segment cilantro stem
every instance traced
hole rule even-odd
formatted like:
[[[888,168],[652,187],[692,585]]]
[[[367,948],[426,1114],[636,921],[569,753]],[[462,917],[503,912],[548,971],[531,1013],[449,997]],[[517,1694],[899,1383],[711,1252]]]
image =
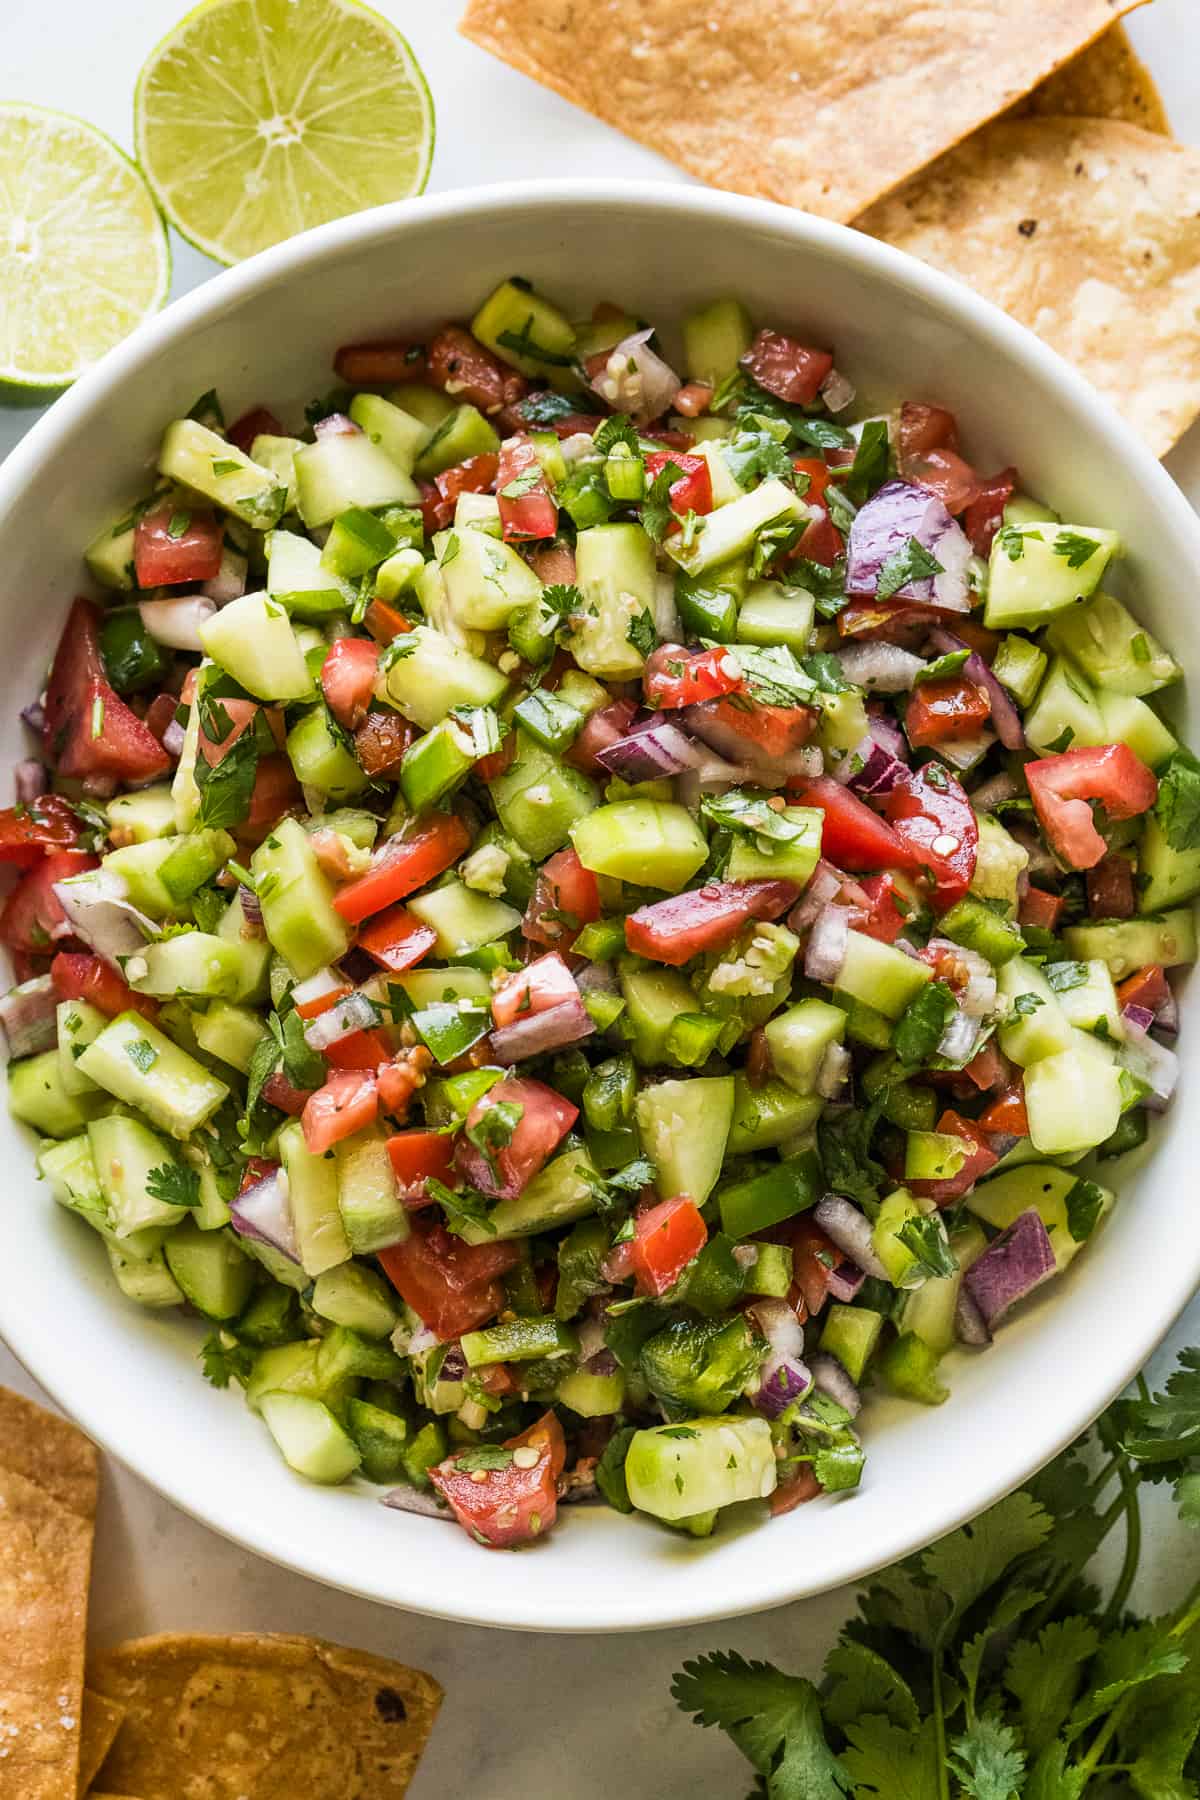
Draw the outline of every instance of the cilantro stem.
[[[1098,1521],[1098,1536],[1083,1558],[1074,1560],[1065,1566],[1057,1581],[1053,1585],[1040,1606],[1032,1616],[1028,1629],[1030,1637],[1035,1638],[1047,1621],[1052,1617],[1068,1591],[1126,1509],[1126,1496],[1123,1488]],[[1125,1460],[1119,1457],[1113,1462]],[[1104,1474],[1106,1479],[1111,1469]]]
[[[1138,1479],[1132,1471],[1124,1469],[1121,1476],[1126,1524],[1125,1554],[1120,1574],[1104,1613],[1101,1630],[1106,1633],[1115,1628],[1123,1612],[1139,1566],[1142,1540]]]
[[[1118,1701],[1078,1767],[1084,1778],[1079,1790],[1080,1797],[1085,1792],[1093,1776],[1099,1771],[1104,1751],[1118,1730],[1133,1700],[1136,1690],[1129,1690]],[[1200,1620],[1200,1582],[1197,1582],[1183,1603],[1167,1634],[1168,1638],[1183,1639]]]
[[[932,1692],[935,1726],[939,1800],[950,1800],[949,1776],[942,1681],[942,1654],[940,1648],[934,1655],[932,1675]]]

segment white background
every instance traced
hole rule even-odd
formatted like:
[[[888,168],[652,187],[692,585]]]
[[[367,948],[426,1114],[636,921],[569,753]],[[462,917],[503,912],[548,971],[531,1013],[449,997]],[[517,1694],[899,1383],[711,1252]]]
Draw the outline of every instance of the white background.
[[[442,1718],[413,1788],[414,1800],[448,1800],[466,1789],[494,1800],[539,1800],[554,1793],[575,1800],[736,1800],[750,1785],[743,1762],[718,1734],[695,1731],[669,1701],[669,1676],[686,1656],[724,1645],[813,1674],[851,1600],[848,1590],[731,1624],[621,1638],[566,1638],[488,1632],[395,1613],[321,1588],[236,1549],[165,1504],[129,1474],[110,1465],[105,1474],[91,1624],[99,1643],[158,1629],[305,1631],[406,1659],[435,1672],[448,1691]],[[506,69],[455,35],[458,0],[376,0],[377,7],[405,31],[428,76],[438,114],[438,140],[429,191],[443,191],[482,180],[575,175],[685,179],[666,161]],[[133,82],[144,56],[180,16],[181,0],[0,0],[0,98],[33,101],[83,115],[130,147]],[[1177,136],[1200,144],[1200,40],[1192,0],[1159,0],[1131,18],[1130,32],[1159,81]],[[1200,1537],[1179,1530],[1157,1495],[1152,1506],[1141,1603],[1162,1607],[1191,1584],[1200,1566]],[[1168,463],[1187,492],[1200,505],[1200,431],[1197,427]],[[212,274],[213,265],[175,240],[175,296]],[[1200,1341],[1200,1302],[1195,1302],[1150,1370],[1163,1374],[1180,1346]],[[0,411],[0,457],[38,415],[35,411]],[[36,1388],[0,1346],[0,1380],[37,1395]],[[70,1270],[64,1270],[63,1293],[46,1304],[70,1306]]]

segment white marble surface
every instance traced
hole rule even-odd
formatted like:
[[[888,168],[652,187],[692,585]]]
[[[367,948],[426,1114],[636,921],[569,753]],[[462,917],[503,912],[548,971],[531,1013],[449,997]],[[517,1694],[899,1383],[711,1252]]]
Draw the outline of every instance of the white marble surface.
[[[400,1614],[319,1587],[242,1552],[160,1500],[130,1473],[109,1465],[105,1474],[91,1623],[98,1643],[158,1629],[309,1631],[410,1660],[433,1671],[447,1687],[447,1707],[413,1788],[414,1800],[443,1800],[470,1787],[494,1800],[523,1800],[556,1792],[578,1800],[608,1800],[614,1792],[662,1800],[731,1797],[746,1791],[744,1765],[721,1737],[690,1728],[669,1701],[669,1678],[682,1660],[708,1647],[729,1646],[813,1673],[850,1600],[847,1590],[725,1625],[621,1638],[573,1638],[493,1633]],[[430,191],[444,191],[479,180],[576,174],[684,179],[670,164],[503,68],[454,35],[459,0],[375,0],[407,34],[429,75],[440,120]],[[128,146],[133,78],[148,49],[180,16],[180,0],[3,0],[0,98],[22,98],[86,115]],[[1132,17],[1131,32],[1159,80],[1177,135],[1200,143],[1200,48],[1191,0],[1158,0]],[[1140,1601],[1165,1606],[1200,1570],[1200,1539],[1178,1531],[1161,1496],[1153,1495]],[[1200,505],[1200,426],[1173,455],[1168,466]],[[1151,1375],[1164,1373],[1183,1344],[1200,1342],[1200,1302],[1194,1302],[1152,1364]],[[174,294],[205,280],[213,265],[177,242]],[[0,456],[10,449],[37,412],[0,411]],[[0,1345],[0,1380],[38,1397],[38,1389]]]

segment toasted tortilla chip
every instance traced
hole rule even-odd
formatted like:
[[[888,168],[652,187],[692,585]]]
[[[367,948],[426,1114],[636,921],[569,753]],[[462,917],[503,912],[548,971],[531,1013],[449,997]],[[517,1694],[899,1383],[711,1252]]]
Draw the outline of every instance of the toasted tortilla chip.
[[[115,1740],[124,1716],[124,1708],[92,1689],[85,1687],[83,1698],[78,1784],[79,1796],[87,1795]]]
[[[80,1518],[21,1475],[0,1468],[0,1793],[26,1800],[76,1800],[78,1775],[87,1601],[93,1534],[92,1521]]]
[[[458,29],[478,45],[716,186],[783,202],[844,222],[1032,89],[1141,0],[958,0],[955,6],[914,6],[910,0],[710,0],[698,6],[686,0],[605,0],[470,0]]]
[[[1009,116],[1080,116],[1120,120],[1166,136],[1171,135],[1167,114],[1153,76],[1134,51],[1123,25],[1117,24],[1033,91]]]
[[[76,1427],[11,1390],[0,1388],[0,1466],[39,1486],[60,1505],[84,1520],[94,1520],[97,1505],[99,1459],[95,1447]]]
[[[1200,411],[1200,151],[1122,123],[1080,119],[1029,119],[994,123],[856,220],[860,228],[961,279],[1035,331],[1107,395],[1157,455],[1166,452]]]
[[[207,1636],[172,1634],[131,1642],[98,1654],[89,1671],[90,1685],[126,1709],[126,1718],[100,1774],[106,1791],[136,1794],[147,1800],[237,1800],[398,1800],[406,1792],[440,1705],[442,1689],[431,1677],[401,1665],[316,1639],[288,1636]]]

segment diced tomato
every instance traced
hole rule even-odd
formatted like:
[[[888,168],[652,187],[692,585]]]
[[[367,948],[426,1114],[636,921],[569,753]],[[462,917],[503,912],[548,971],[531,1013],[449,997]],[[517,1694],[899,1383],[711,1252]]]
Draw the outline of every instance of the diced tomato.
[[[937,496],[952,515],[961,513],[979,498],[980,483],[975,471],[956,451],[944,448],[934,448],[926,453],[911,457],[903,472],[906,479],[923,487]]]
[[[381,1109],[402,1123],[407,1117],[408,1111],[415,1094],[424,1084],[426,1074],[433,1061],[431,1054],[425,1047],[419,1046],[400,1051],[393,1059],[377,1067],[377,1079]]]
[[[578,1117],[578,1107],[540,1081],[508,1075],[475,1102],[466,1120],[467,1133],[477,1127],[491,1107],[502,1102],[521,1109],[508,1144],[492,1151],[490,1157],[471,1143],[465,1133],[456,1146],[456,1164],[463,1177],[473,1186],[492,1197],[516,1197],[539,1172]]]
[[[1172,993],[1163,968],[1158,965],[1147,965],[1120,983],[1117,988],[1117,996],[1122,1008],[1128,1005],[1140,1006],[1157,1014],[1172,998]]]
[[[555,1523],[559,1482],[566,1454],[562,1428],[555,1414],[549,1410],[535,1425],[504,1443],[513,1456],[505,1466],[472,1471],[458,1466],[462,1451],[429,1469],[429,1479],[448,1502],[457,1519],[474,1540],[490,1548],[504,1549],[545,1536]]]
[[[536,392],[526,399],[502,410],[501,423],[514,430],[551,430],[561,440],[580,434],[593,435],[602,422],[602,415],[573,411],[555,416],[548,424],[538,419],[538,406],[545,396]]]
[[[372,777],[395,774],[399,768],[405,752],[417,735],[414,727],[397,713],[380,708],[368,711],[365,721],[355,731],[355,754],[365,773]]]
[[[399,610],[377,598],[371,600],[364,616],[364,623],[367,630],[377,643],[384,644],[392,642],[396,636],[412,631],[412,621]]]
[[[901,406],[898,437],[898,454],[901,473],[905,472],[906,464],[914,457],[924,455],[935,449],[958,450],[958,435],[955,415],[947,409],[926,403],[905,400]]]
[[[893,829],[847,788],[829,777],[801,778],[788,780],[788,794],[798,805],[817,807],[824,815],[822,834],[822,853],[839,866],[861,871],[920,867],[920,860]]]
[[[138,586],[143,589],[211,580],[218,572],[221,564],[224,530],[222,521],[212,512],[191,510],[183,506],[170,504],[144,515],[137,521],[134,533],[134,560]]]
[[[498,454],[486,452],[467,459],[463,462],[439,473],[433,480],[433,494],[423,493],[421,507],[427,535],[447,527],[453,522],[458,497],[464,493],[489,493],[495,488],[499,464]]]
[[[588,773],[597,773],[602,766],[595,761],[597,754],[628,734],[628,730],[638,710],[635,701],[623,699],[612,702],[590,714],[570,747],[565,754],[564,760]],[[515,733],[511,739],[515,744]]]
[[[693,381],[685,384],[675,396],[674,407],[675,411],[685,417],[697,417],[706,411],[712,399],[715,390],[711,384],[699,381]]]
[[[46,691],[44,707],[44,747],[48,760],[56,762],[66,738],[67,729],[75,714],[83,708],[93,680],[104,673],[99,644],[100,611],[90,601],[80,598],[74,601],[58,644]]]
[[[741,364],[761,387],[789,404],[808,405],[814,400],[822,384],[833,368],[833,357],[831,353],[806,347],[797,340],[783,333],[763,327],[757,334],[750,348],[740,359]]]
[[[85,1000],[110,1018],[130,1009],[152,1019],[159,1013],[159,1003],[151,997],[135,992],[109,964],[90,952],[59,952],[51,962],[50,973],[58,998],[65,1000]]]
[[[526,560],[542,582],[547,585],[563,584],[568,585],[575,584],[577,576],[576,554],[571,546],[560,541],[546,544],[539,544],[529,547],[525,553]]]
[[[1030,885],[1020,898],[1018,908],[1018,921],[1020,925],[1034,927],[1052,933],[1056,930],[1061,915],[1066,903],[1064,897]]]
[[[0,939],[8,948],[33,953],[49,953],[55,941],[71,935],[64,912],[53,890],[54,884],[98,866],[98,858],[80,851],[65,850],[47,852],[35,867],[24,873],[5,901],[0,916]]]
[[[955,1175],[944,1180],[930,1181],[910,1180],[907,1184],[913,1193],[932,1200],[940,1207],[946,1206],[966,1193],[999,1159],[980,1125],[963,1117],[952,1109],[941,1114],[936,1129],[941,1134],[956,1136],[963,1141],[966,1151],[964,1163]]]
[[[1012,1067],[993,1038],[989,1040],[964,1067],[963,1074],[982,1092],[991,1091],[1003,1085],[1011,1077]]]
[[[660,424],[648,424],[640,429],[640,435],[653,441],[664,445],[673,451],[686,452],[693,448],[696,440],[694,435],[677,428],[665,427]]]
[[[426,348],[423,344],[407,339],[386,339],[340,346],[334,357],[334,369],[340,380],[354,387],[384,387],[399,384],[424,381],[427,370]]]
[[[657,1297],[673,1286],[685,1268],[704,1246],[707,1240],[707,1228],[698,1208],[689,1195],[679,1195],[661,1202],[637,1215],[631,1249],[631,1267],[640,1293]]]
[[[314,1155],[322,1155],[336,1143],[371,1123],[376,1117],[378,1105],[377,1083],[372,1073],[353,1069],[332,1073],[322,1087],[313,1093],[303,1109],[302,1124],[307,1149]]]
[[[259,1183],[276,1175],[280,1169],[280,1164],[270,1158],[254,1155],[246,1159],[239,1187],[239,1193],[244,1193]]]
[[[437,943],[437,932],[401,905],[396,905],[375,916],[359,935],[357,945],[383,967],[397,973],[415,966]]]
[[[87,600],[75,600],[54,658],[45,704],[44,747],[47,758],[65,775],[99,774],[139,783],[169,770],[170,760],[151,731],[115,693],[105,678],[98,640],[99,610]]]
[[[1122,919],[1132,917],[1136,910],[1132,861],[1127,856],[1111,853],[1086,872],[1086,889],[1089,915],[1099,919]]]
[[[1023,1081],[1019,1078],[1003,1090],[978,1119],[977,1125],[984,1132],[1011,1135],[1019,1137],[1030,1135],[1024,1096]]]
[[[901,933],[912,910],[890,872],[883,872],[869,877],[860,884],[870,900],[870,910],[861,928],[866,934],[886,943],[894,943]]]
[[[728,946],[750,920],[775,920],[795,902],[801,890],[796,883],[784,880],[762,880],[737,883],[714,881],[697,890],[685,892],[639,908],[625,919],[626,946],[635,954],[672,966],[680,966],[696,955]]]
[[[456,814],[437,814],[409,822],[401,832],[386,841],[375,853],[369,871],[334,895],[334,908],[348,921],[354,924],[406,897],[435,878],[458,859],[470,846],[470,832]]]
[[[828,1276],[844,1259],[837,1247],[808,1215],[798,1215],[758,1234],[762,1240],[789,1246],[793,1254],[793,1280],[787,1299],[801,1322],[820,1311],[828,1297]]]
[[[312,1020],[330,1009],[353,991],[352,986],[331,968],[326,968],[292,990],[293,1007],[298,1016],[306,1020]]]
[[[843,553],[845,546],[843,536],[833,524],[829,512],[825,507],[818,505],[815,512],[796,544],[784,561],[792,562],[803,559],[827,568],[831,567]]]
[[[538,958],[519,971],[510,974],[492,996],[492,1014],[495,1025],[506,1026],[523,1018],[532,1017],[578,996],[578,989],[573,976],[559,954],[553,952]]]
[[[1076,869],[1091,869],[1106,855],[1107,845],[1095,826],[1089,802],[1098,800],[1112,819],[1126,819],[1145,812],[1154,804],[1158,786],[1156,777],[1126,743],[1074,748],[1027,763],[1025,774],[1037,817],[1052,848],[1067,865]]]
[[[894,831],[907,848],[909,868],[915,863],[926,865],[933,877],[932,903],[937,911],[943,911],[964,895],[975,872],[978,842],[978,822],[960,783],[939,763],[931,762],[918,769],[908,770],[884,800],[884,809]]]
[[[375,643],[367,638],[344,637],[336,640],[330,647],[321,668],[321,685],[325,700],[335,718],[346,730],[355,730],[367,717],[378,669],[379,651]]]
[[[284,436],[284,426],[268,408],[257,406],[246,411],[227,429],[226,436],[232,444],[246,455],[250,454],[255,439],[259,436]]]
[[[470,403],[488,416],[519,402],[528,389],[528,383],[522,375],[501,362],[465,329],[447,325],[428,345],[428,376],[431,383],[445,391],[458,402]]]
[[[672,481],[669,490],[671,509],[680,519],[689,513],[706,514],[713,510],[713,498],[710,466],[705,458],[680,451],[665,450],[648,453],[645,458],[646,479],[648,487],[669,464],[680,470],[679,478]]]
[[[309,1102],[319,1090],[296,1088],[281,1071],[277,1070],[268,1077],[262,1088],[262,1097],[268,1104],[293,1117],[301,1117]]]
[[[381,1063],[387,1064],[391,1056],[391,1043],[384,1032],[377,1028],[368,1028],[345,1035],[328,1046],[323,1053],[331,1069],[356,1071],[375,1071]]]
[[[823,1490],[810,1465],[802,1464],[797,1466],[794,1473],[781,1480],[766,1502],[773,1518],[783,1516],[802,1504],[820,1496]]]
[[[933,746],[943,742],[978,736],[991,711],[990,697],[986,689],[960,674],[920,683],[914,688],[907,704],[904,727],[914,748]]]
[[[806,743],[817,727],[819,716],[815,709],[803,705],[787,706],[757,701],[748,706],[742,696],[722,698],[706,702],[703,717],[718,724],[724,732],[736,738],[740,747],[737,751],[725,750],[727,756],[743,755],[748,759],[771,763],[787,757]]]
[[[823,504],[826,491],[835,471],[821,458],[803,455],[792,457],[793,467],[797,474],[805,476],[808,484],[802,496],[810,504]]]
[[[732,654],[721,647],[692,652],[679,645],[665,644],[654,650],[647,662],[644,677],[644,692],[647,705],[660,709],[675,709],[719,698],[742,688],[741,670]]]
[[[411,1210],[432,1203],[426,1184],[431,1177],[452,1188],[456,1180],[453,1164],[454,1141],[450,1135],[434,1131],[413,1129],[394,1134],[386,1142],[401,1201]]]
[[[553,539],[558,528],[558,510],[534,443],[526,436],[513,436],[502,443],[495,480],[503,539],[508,542]]]
[[[584,868],[573,848],[567,847],[553,855],[540,869],[522,924],[522,936],[532,943],[551,945],[561,950],[570,949],[583,926],[600,919],[601,911],[598,883],[594,873]]]
[[[512,1240],[470,1246],[437,1223],[414,1219],[412,1232],[405,1241],[377,1253],[386,1274],[402,1297],[441,1341],[450,1341],[492,1319],[505,1303],[505,1291],[500,1279],[521,1259],[521,1246]]]
[[[1013,494],[1018,478],[1017,469],[1010,467],[991,477],[980,479],[978,496],[966,507],[962,523],[976,554],[986,558],[990,553],[992,542],[1003,521],[1004,509]]]
[[[236,828],[235,836],[246,842],[256,844],[262,840],[286,812],[297,805],[302,798],[300,787],[289,759],[281,754],[270,754],[259,758],[247,816]]]
[[[58,795],[46,794],[26,805],[0,810],[0,861],[23,869],[33,867],[47,852],[74,848],[78,841],[80,832],[78,817],[68,801]]]

